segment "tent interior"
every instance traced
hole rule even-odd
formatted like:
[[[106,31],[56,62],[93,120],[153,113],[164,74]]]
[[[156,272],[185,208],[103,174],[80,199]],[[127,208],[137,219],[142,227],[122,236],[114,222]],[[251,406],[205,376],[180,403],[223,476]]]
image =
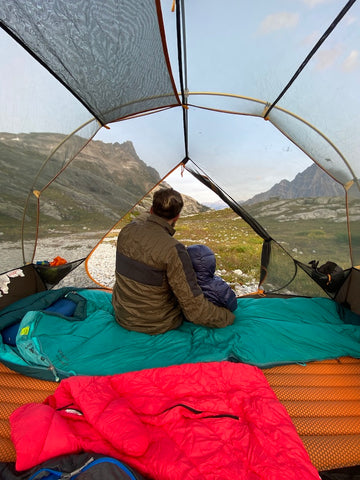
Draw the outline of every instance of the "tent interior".
[[[295,296],[331,299],[360,316],[360,134],[360,42],[360,7],[356,0],[237,1],[219,2],[212,1],[156,0],[145,2],[120,1],[2,0],[0,8],[0,55],[3,74],[0,78],[1,115],[0,120],[0,200],[0,309],[28,295],[61,286],[65,276],[69,286],[75,273],[83,270],[86,281],[76,287],[105,286],[91,269],[91,259],[128,213],[163,181],[202,203],[220,202],[240,216],[264,242],[258,268],[259,292],[266,296]],[[358,478],[360,465],[360,413],[359,354],[345,354],[337,358],[306,364],[317,373],[307,373],[305,382],[297,376],[302,367],[298,365],[273,366],[264,372],[281,402],[286,406],[317,470],[324,472],[322,478],[338,478],[329,471],[345,468],[349,478]],[[331,194],[323,196],[317,191],[305,197],[276,196],[271,198],[261,195],[276,185],[285,186],[310,167],[312,176],[332,187]],[[3,367],[6,380],[13,390],[19,384],[30,393],[19,397],[19,405],[29,401],[42,401],[55,390],[57,383],[35,380],[42,394],[33,396],[33,379]],[[8,418],[17,400],[1,397],[4,446],[1,462],[15,461],[15,452],[9,438]],[[341,282],[330,286],[331,277],[309,266],[314,258],[321,265],[331,261],[341,268]],[[79,234],[85,235],[81,249],[71,248],[61,239]],[[49,258],[49,244],[53,250],[51,258],[66,258],[67,264],[52,268],[40,263]],[[326,413],[312,410],[320,400],[328,403]],[[30,274],[12,277],[7,274],[26,267]],[[295,406],[306,410],[306,421],[299,421]],[[296,211],[288,212],[287,199],[296,198]]]

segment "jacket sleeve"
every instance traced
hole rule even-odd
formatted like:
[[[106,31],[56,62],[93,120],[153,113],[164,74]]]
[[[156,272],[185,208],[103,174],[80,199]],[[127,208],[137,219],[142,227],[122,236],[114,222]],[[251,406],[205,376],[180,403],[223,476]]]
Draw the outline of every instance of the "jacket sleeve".
[[[170,250],[166,273],[169,284],[178,301],[183,313],[188,321],[197,324],[209,327],[224,327],[233,323],[235,316],[226,308],[216,306],[204,297],[202,291],[197,282],[196,275],[189,256],[184,245],[178,243]]]
[[[237,298],[235,292],[231,289],[230,285],[225,282],[221,277],[214,276],[214,284],[216,288],[218,295],[219,301],[220,299],[221,304],[231,311],[235,311],[237,307]]]

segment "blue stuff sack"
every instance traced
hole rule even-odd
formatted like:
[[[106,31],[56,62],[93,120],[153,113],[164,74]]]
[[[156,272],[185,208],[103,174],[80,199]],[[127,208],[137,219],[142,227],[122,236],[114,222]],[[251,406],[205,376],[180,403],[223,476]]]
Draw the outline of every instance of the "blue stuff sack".
[[[73,301],[69,299],[65,298],[60,298],[47,308],[44,310],[49,311],[66,316],[73,316],[74,313],[77,306],[77,304]]]
[[[77,306],[77,303],[67,298],[60,298],[48,307],[45,310],[69,317],[73,316],[74,313]],[[1,334],[3,343],[12,346],[16,347],[16,336],[19,330],[20,322],[17,322],[1,330]]]

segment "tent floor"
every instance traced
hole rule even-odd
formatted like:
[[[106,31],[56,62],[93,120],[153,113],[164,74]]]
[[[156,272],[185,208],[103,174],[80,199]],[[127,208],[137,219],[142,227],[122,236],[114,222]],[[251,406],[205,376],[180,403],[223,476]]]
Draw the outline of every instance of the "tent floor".
[[[360,359],[344,357],[339,359],[310,363],[306,365],[286,365],[264,370],[265,375],[280,401],[286,408],[308,452],[313,465],[320,471],[360,464]],[[34,402],[41,402],[57,388],[57,383],[30,378],[12,371],[0,363],[0,462],[15,462],[15,450],[10,438],[10,430],[9,417],[13,410],[25,403]]]

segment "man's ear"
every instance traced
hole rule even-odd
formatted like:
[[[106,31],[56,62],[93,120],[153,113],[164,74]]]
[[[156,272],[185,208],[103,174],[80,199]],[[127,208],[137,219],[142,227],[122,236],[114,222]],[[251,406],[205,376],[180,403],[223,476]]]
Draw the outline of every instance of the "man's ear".
[[[150,208],[150,213],[153,214],[153,207]]]

